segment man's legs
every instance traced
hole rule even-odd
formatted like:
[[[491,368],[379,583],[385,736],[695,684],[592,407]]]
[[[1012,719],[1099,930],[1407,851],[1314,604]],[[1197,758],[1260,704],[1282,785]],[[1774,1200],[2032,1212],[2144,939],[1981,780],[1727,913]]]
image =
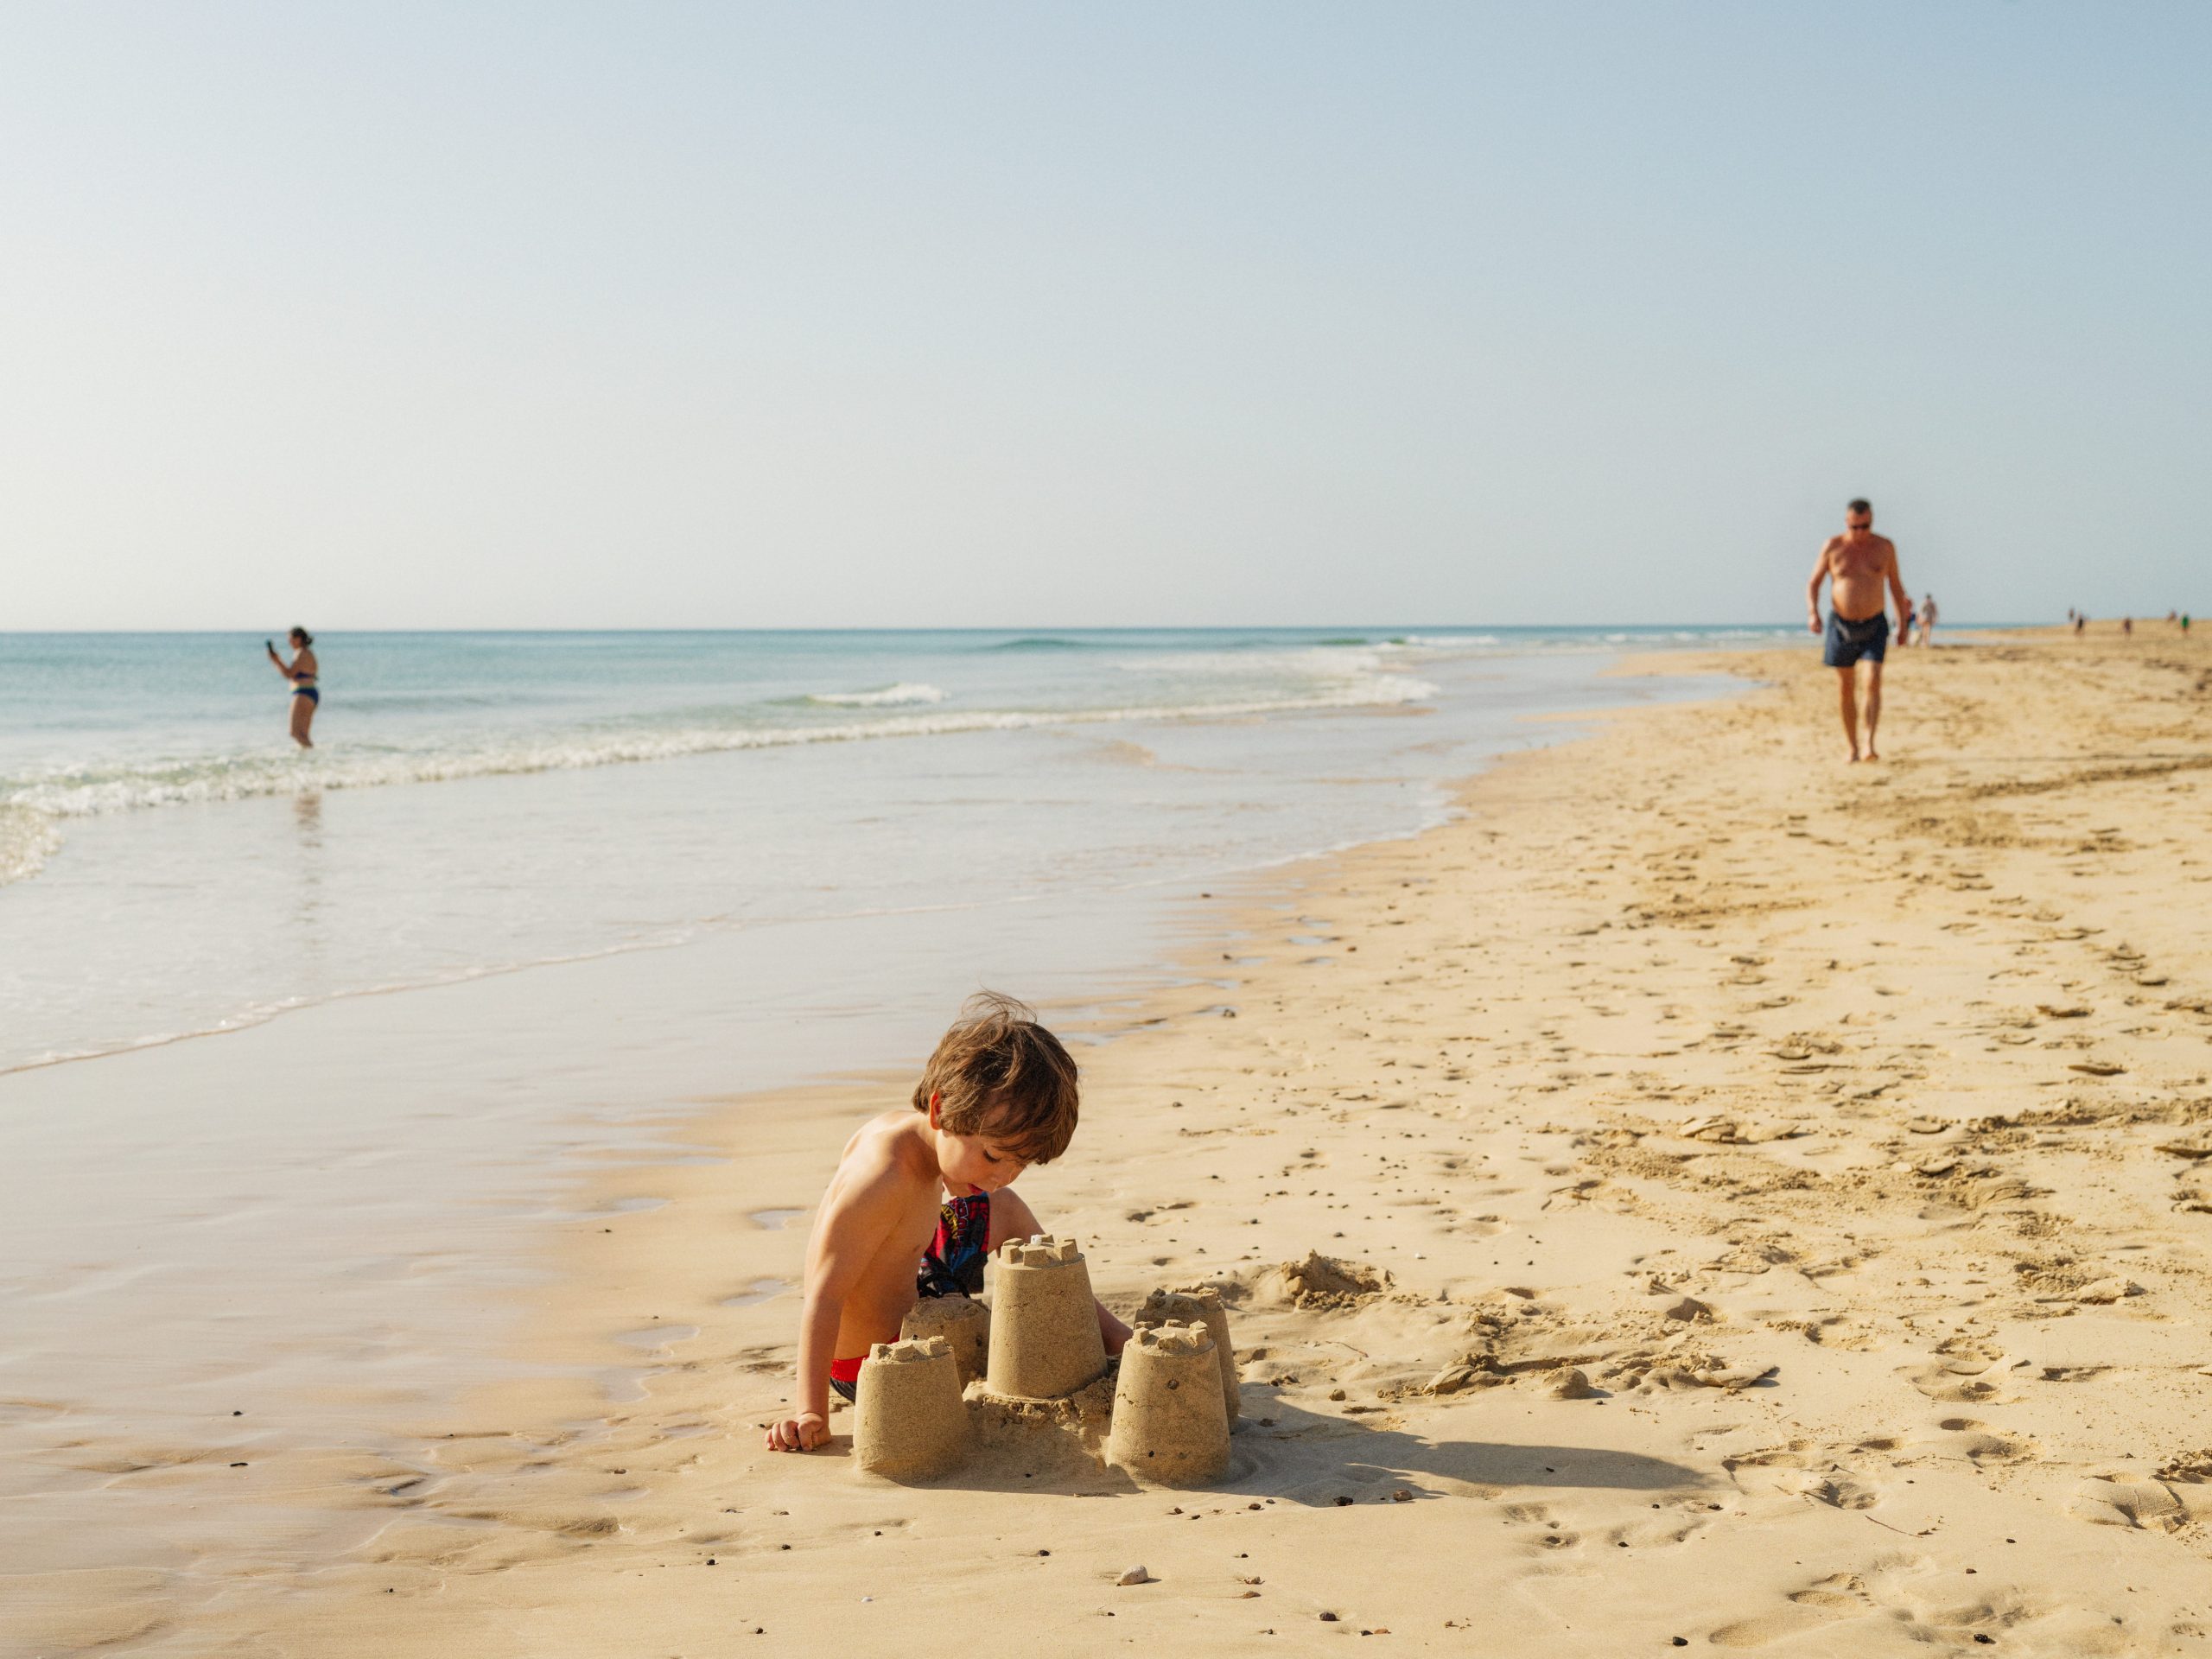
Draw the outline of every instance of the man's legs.
[[[1855,667],[1847,666],[1836,669],[1840,692],[1841,719],[1850,747],[1852,761],[1860,759],[1858,734],[1858,717],[1855,678]]]
[[[1872,659],[1869,665],[1869,678],[1866,702],[1866,751],[1868,760],[1879,759],[1876,746],[1876,732],[1881,709],[1881,690],[1884,664],[1880,659]]]

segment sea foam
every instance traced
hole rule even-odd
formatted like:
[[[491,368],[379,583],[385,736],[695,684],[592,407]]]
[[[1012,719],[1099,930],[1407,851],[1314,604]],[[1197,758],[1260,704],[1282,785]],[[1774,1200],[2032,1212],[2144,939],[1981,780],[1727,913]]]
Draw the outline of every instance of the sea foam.
[[[805,701],[818,705],[860,708],[939,703],[947,700],[947,692],[926,683],[901,683],[877,690],[853,692],[819,693],[810,696]]]
[[[0,885],[35,875],[60,843],[60,836],[49,817],[42,812],[22,807],[0,805]]]
[[[35,822],[156,807],[581,768],[791,746],[938,736],[1102,723],[1194,720],[1408,704],[1435,696],[1436,687],[1408,675],[1353,670],[1306,691],[1280,696],[1053,709],[969,710],[901,714],[827,723],[656,724],[646,722],[475,741],[453,739],[417,748],[324,746],[305,753],[270,746],[248,751],[99,767],[62,767],[0,779],[0,810],[23,815]],[[25,830],[22,844],[51,847]]]

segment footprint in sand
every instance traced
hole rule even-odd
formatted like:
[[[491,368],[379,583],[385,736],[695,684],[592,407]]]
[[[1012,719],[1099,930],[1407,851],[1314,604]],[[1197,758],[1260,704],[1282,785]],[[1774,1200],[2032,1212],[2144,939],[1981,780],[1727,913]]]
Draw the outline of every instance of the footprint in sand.
[[[1507,1230],[1508,1224],[1495,1214],[1445,1218],[1440,1213],[1440,1217],[1442,1221],[1440,1230],[1449,1234],[1478,1238],[1491,1237]]]
[[[1945,1417],[1938,1423],[1939,1435],[1916,1443],[1916,1449],[1923,1449],[1940,1456],[1962,1457],[1980,1466],[2034,1461],[2040,1456],[2041,1447],[2032,1437],[1998,1428],[1967,1416]]]
[[[1722,1465],[1746,1497],[1777,1496],[1806,1498],[1839,1510],[1859,1510],[1874,1508],[1886,1495],[1886,1490],[1856,1469],[1834,1447],[1820,1447],[1801,1440],[1788,1444],[1725,1459]]]
[[[2069,1505],[2069,1515],[2093,1524],[2171,1532],[2188,1522],[2189,1512],[2170,1488],[2158,1481],[2123,1478],[2093,1478],[2081,1483]]]
[[[1505,1506],[1503,1518],[1510,1523],[1533,1529],[1535,1547],[1547,1552],[1573,1548],[1580,1542],[1580,1534],[1559,1526],[1548,1509],[1540,1504],[1516,1504]]]
[[[1995,1646],[2018,1627],[2067,1610],[2037,1608],[2015,1590],[1978,1587],[1976,1580],[1936,1571],[1926,1558],[1901,1555],[1874,1563],[1862,1574],[1847,1572],[1827,1574],[1789,1594],[1784,1607],[1719,1627],[1708,1637],[1713,1646],[1739,1649],[1759,1649],[1843,1620],[1871,1619],[1864,1641],[1834,1648],[1835,1652],[1952,1651],[1970,1644]]]
[[[1862,1578],[1853,1573],[1829,1573],[1788,1596],[1786,1606],[1719,1627],[1712,1632],[1710,1641],[1713,1646],[1738,1649],[1763,1648],[1843,1617],[1868,1614],[1877,1610]]]
[[[1848,1474],[1834,1472],[1827,1474],[1809,1473],[1801,1477],[1796,1486],[1799,1495],[1835,1509],[1854,1511],[1873,1509],[1885,1495],[1884,1489]]]
[[[1964,1350],[1952,1354],[1936,1357],[1932,1362],[1904,1372],[1910,1384],[1930,1400],[1942,1403],[1975,1404],[1994,1403],[2004,1398],[2001,1378],[2004,1362],[2001,1356],[1980,1351]]]
[[[1628,1548],[1663,1548],[1684,1543],[1707,1528],[1711,1520],[1702,1499],[1673,1504],[1671,1514],[1655,1503],[1652,1508],[1662,1511],[1647,1522],[1608,1529],[1604,1541],[1612,1547]]]

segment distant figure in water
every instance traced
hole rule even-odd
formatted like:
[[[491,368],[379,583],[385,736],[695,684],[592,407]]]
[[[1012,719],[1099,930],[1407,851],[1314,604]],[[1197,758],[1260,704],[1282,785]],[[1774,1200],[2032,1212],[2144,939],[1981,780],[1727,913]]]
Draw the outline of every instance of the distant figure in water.
[[[1901,619],[1911,612],[1912,603],[1902,584],[1894,543],[1872,531],[1872,514],[1869,501],[1856,498],[1847,505],[1847,531],[1827,540],[1808,587],[1808,628],[1816,635],[1823,633],[1819,597],[1823,580],[1830,582],[1832,607],[1825,632],[1823,661],[1838,671],[1840,711],[1853,764],[1860,760],[1855,665],[1863,658],[1871,664],[1866,702],[1866,760],[1878,760],[1875,736],[1881,708],[1881,680],[1890,629],[1885,602],[1885,584]]]
[[[277,654],[271,641],[264,641],[270,660],[291,683],[289,734],[301,748],[312,748],[311,727],[319,703],[318,663],[312,648],[312,636],[304,627],[296,626],[289,631],[289,642],[296,654],[289,664]]]

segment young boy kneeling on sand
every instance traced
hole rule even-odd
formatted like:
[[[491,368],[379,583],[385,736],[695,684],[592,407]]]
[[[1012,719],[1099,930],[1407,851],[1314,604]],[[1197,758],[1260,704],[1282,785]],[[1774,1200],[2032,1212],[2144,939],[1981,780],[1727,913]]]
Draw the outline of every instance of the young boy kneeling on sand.
[[[861,1363],[874,1343],[897,1340],[904,1317],[918,1298],[981,1293],[985,1257],[1006,1238],[1030,1236],[1044,1230],[1010,1185],[1027,1166],[1048,1162],[1066,1149],[1077,1123],[1077,1067],[1059,1041],[1020,1003],[992,992],[971,998],[933,1053],[912,1096],[912,1109],[887,1112],[863,1125],[847,1144],[820,1205],[809,1249],[798,1352],[798,1412],[769,1429],[766,1442],[772,1449],[804,1452],[828,1442],[829,1390],[852,1401]],[[1108,1353],[1119,1353],[1129,1330],[1101,1306],[1096,1313]]]

